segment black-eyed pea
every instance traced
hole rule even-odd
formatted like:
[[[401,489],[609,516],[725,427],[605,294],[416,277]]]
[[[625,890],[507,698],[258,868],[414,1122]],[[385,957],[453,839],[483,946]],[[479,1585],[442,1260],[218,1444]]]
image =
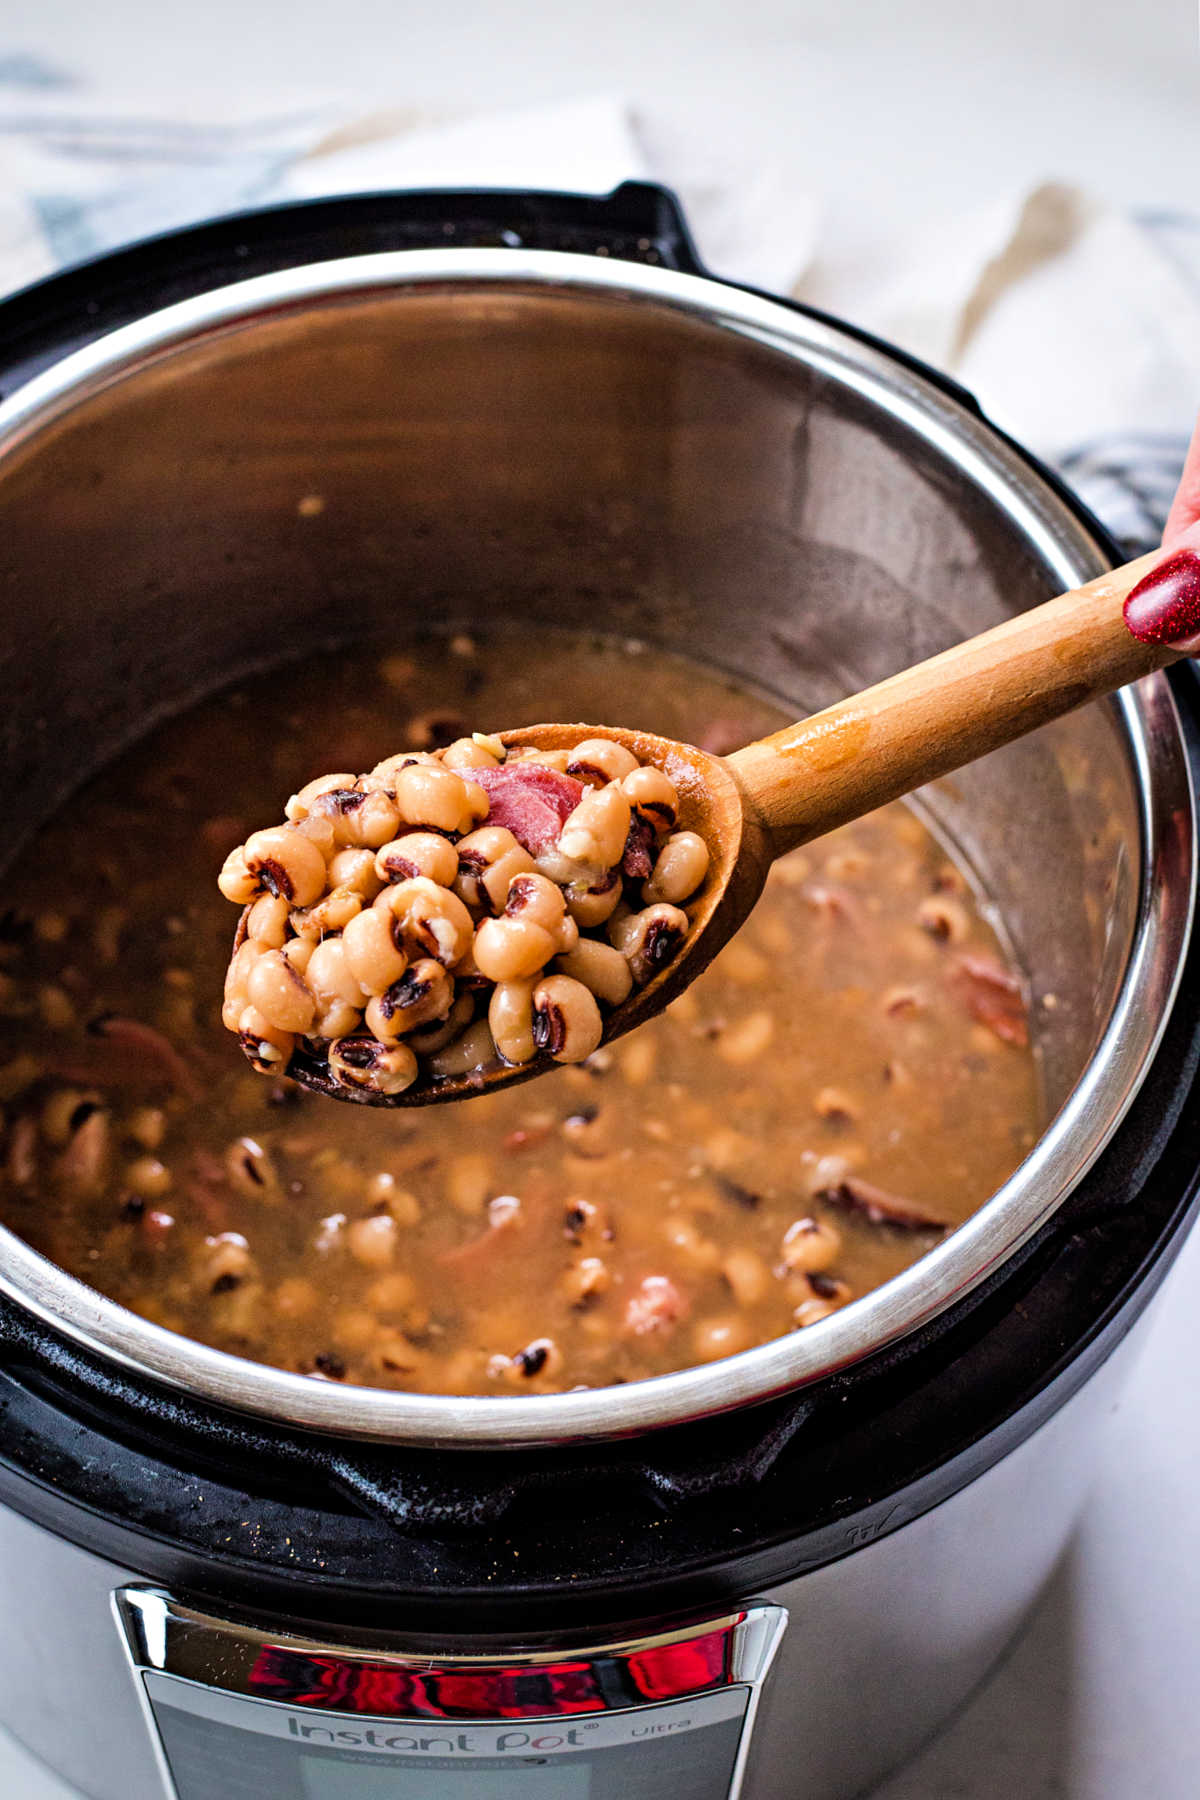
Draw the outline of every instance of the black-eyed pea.
[[[398,933],[406,945],[432,958],[448,969],[460,961],[473,946],[474,926],[466,905],[455,893],[423,875],[403,880],[384,889],[375,904],[375,909],[391,917]]]
[[[265,948],[281,949],[286,941],[290,908],[287,900],[280,896],[263,894],[251,905],[246,918],[246,935],[248,939],[261,943]]]
[[[621,916],[620,908],[609,923],[608,934],[610,941],[628,960],[634,983],[642,987],[674,959],[685,942],[690,924],[686,913],[676,907],[663,903],[657,903],[640,911]]]
[[[775,1033],[775,1019],[770,1012],[761,1009],[747,1015],[725,1029],[716,1040],[716,1050],[721,1059],[732,1066],[746,1066],[759,1060],[769,1048]]]
[[[851,1173],[862,1166],[866,1159],[865,1151],[857,1143],[843,1143],[839,1151],[818,1157],[810,1163],[805,1156],[802,1185],[809,1194],[815,1197],[828,1188],[835,1188]]]
[[[317,1013],[309,1037],[327,1042],[347,1038],[357,1033],[363,1023],[363,1009],[337,997],[318,1000]]]
[[[622,901],[623,889],[619,870],[613,868],[594,884],[575,881],[569,883],[565,890],[568,911],[580,930],[590,930],[606,923],[612,916]]]
[[[401,1226],[412,1226],[419,1222],[421,1215],[420,1202],[412,1192],[404,1188],[391,1171],[379,1171],[369,1179],[366,1189],[366,1197],[373,1210],[386,1212]]]
[[[487,979],[496,983],[530,977],[539,973],[552,959],[556,950],[556,942],[552,934],[531,920],[504,916],[483,921],[475,932],[473,954],[476,966]]]
[[[66,1145],[73,1133],[91,1113],[103,1104],[99,1094],[74,1087],[61,1087],[53,1090],[42,1104],[39,1117],[39,1133],[43,1142],[52,1148],[60,1148]]]
[[[499,913],[504,905],[512,878],[520,873],[534,871],[535,865],[532,856],[505,827],[484,826],[462,837],[455,847],[458,869],[453,885],[454,891],[465,904],[489,914]]]
[[[453,887],[458,877],[459,865],[458,850],[446,838],[432,832],[408,832],[384,845],[377,851],[374,861],[375,874],[382,883],[395,883],[418,876],[424,876],[445,888]]]
[[[310,814],[296,825],[295,829],[312,843],[320,852],[327,864],[332,860],[343,840],[335,829],[333,820],[327,814],[314,812]]]
[[[562,826],[557,847],[562,857],[598,873],[613,869],[622,859],[629,830],[631,814],[629,801],[619,785],[612,784],[598,789],[588,789]]]
[[[602,1003],[609,1006],[620,1005],[628,996],[634,983],[628,960],[611,945],[594,939],[580,939],[572,950],[559,954],[554,965],[556,971],[582,983]]]
[[[367,1288],[365,1298],[367,1305],[378,1315],[402,1316],[410,1312],[416,1297],[416,1285],[411,1275],[404,1271],[394,1269],[377,1277]]]
[[[752,1347],[757,1340],[752,1327],[747,1320],[738,1316],[718,1316],[696,1322],[691,1334],[692,1351],[698,1363],[707,1363],[740,1353]]]
[[[456,1395],[479,1394],[486,1377],[487,1352],[472,1348],[464,1348],[456,1353],[448,1355],[441,1363],[438,1381],[438,1392],[446,1394]]]
[[[488,1023],[495,1048],[506,1063],[517,1065],[531,1061],[536,1052],[533,1034],[533,991],[536,984],[536,978],[524,978],[498,982],[492,990],[488,1008]]]
[[[702,1234],[691,1220],[675,1215],[668,1215],[662,1233],[664,1240],[672,1249],[681,1264],[692,1270],[707,1273],[714,1272],[720,1268],[723,1260],[720,1247]]]
[[[250,969],[247,984],[248,1000],[274,1028],[284,1032],[303,1034],[310,1030],[316,1013],[316,1001],[304,978],[280,950],[271,949],[256,959]]]
[[[907,984],[899,984],[890,986],[884,990],[880,998],[880,1006],[885,1015],[892,1018],[910,1019],[924,1009],[926,1002],[924,993],[920,988]]]
[[[344,1087],[383,1094],[393,1094],[405,1091],[417,1079],[418,1065],[414,1052],[404,1043],[384,1044],[373,1035],[351,1034],[340,1037],[329,1046],[328,1064],[331,1077]]]
[[[535,1046],[556,1060],[571,1063],[581,1062],[597,1048],[603,1035],[603,1024],[595,998],[582,983],[564,975],[552,975],[538,982],[533,995],[533,1034]]]
[[[830,1223],[807,1216],[795,1221],[789,1226],[782,1241],[781,1252],[783,1264],[788,1270],[806,1274],[825,1271],[837,1260],[842,1248],[841,1233]]]
[[[261,1332],[266,1302],[265,1290],[255,1271],[244,1280],[216,1289],[212,1302],[213,1316],[223,1334],[244,1337]]]
[[[344,928],[341,939],[346,963],[355,981],[366,995],[377,996],[401,977],[408,965],[408,957],[401,941],[398,921],[392,912],[372,906],[358,913]]]
[[[829,1301],[813,1298],[802,1302],[793,1310],[793,1323],[795,1328],[801,1329],[817,1323],[833,1314],[838,1308]]]
[[[48,983],[39,987],[37,997],[38,1011],[45,1025],[53,1032],[67,1031],[84,1022],[84,1011],[82,1002],[56,983]]]
[[[727,1173],[744,1167],[756,1148],[753,1140],[733,1126],[723,1125],[711,1130],[703,1141],[704,1159],[709,1166],[721,1173]]]
[[[165,1136],[167,1125],[167,1114],[161,1106],[144,1105],[135,1108],[125,1121],[124,1128],[126,1135],[144,1151],[153,1152],[160,1147]]]
[[[23,1052],[0,1065],[0,1101],[8,1102],[17,1098],[36,1082],[44,1072],[39,1060],[27,1052]],[[30,1129],[36,1136],[36,1129],[31,1118]]]
[[[389,1267],[395,1257],[398,1245],[398,1227],[389,1214],[375,1214],[353,1221],[346,1229],[346,1245],[353,1259],[369,1269],[379,1270]]]
[[[848,1304],[854,1297],[853,1289],[847,1281],[824,1272],[810,1272],[808,1276],[809,1285],[816,1297],[826,1301],[839,1308]]]
[[[410,748],[383,759],[366,774],[359,776],[357,786],[364,791],[379,789],[393,794],[397,777],[402,769],[414,765],[441,766],[436,753]]]
[[[301,976],[305,976],[312,957],[317,947],[317,940],[313,938],[296,937],[288,940],[282,948],[281,953],[295,972]]]
[[[560,1285],[562,1293],[572,1307],[581,1309],[591,1304],[611,1287],[611,1272],[603,1259],[593,1256],[585,1256],[573,1262],[566,1272]]]
[[[503,760],[503,745],[497,740],[490,740],[482,734],[477,733],[470,736],[458,738],[441,752],[441,760],[446,767],[457,772],[478,768],[497,767]],[[500,754],[496,754],[493,744],[499,744]]]
[[[331,1335],[341,1351],[352,1357],[362,1355],[369,1350],[378,1333],[378,1323],[370,1312],[361,1307],[343,1307],[333,1317]]]
[[[41,908],[34,915],[33,920],[34,934],[40,942],[53,944],[62,943],[66,938],[70,929],[70,920],[65,914],[55,909]]]
[[[622,1076],[628,1085],[636,1087],[645,1086],[652,1076],[657,1062],[658,1045],[653,1033],[640,1031],[632,1033],[626,1041],[622,1043],[617,1054]]]
[[[926,899],[918,909],[917,917],[920,928],[937,941],[957,944],[965,941],[970,931],[970,918],[964,906],[948,895],[938,894]]]
[[[224,980],[224,994],[227,1004],[240,1012],[247,1003],[249,973],[254,963],[266,952],[265,946],[257,940],[247,938],[239,947],[230,961]]]
[[[297,824],[309,817],[318,800],[324,795],[338,791],[349,791],[354,789],[356,779],[353,773],[342,772],[321,776],[308,783],[290,797],[285,808],[285,814],[289,822]]]
[[[409,763],[398,771],[395,777],[395,796],[400,820],[407,825],[433,828],[441,832],[469,832],[474,821],[474,814],[466,783],[460,775],[440,764]]]
[[[366,994],[351,970],[343,938],[330,937],[324,939],[316,945],[309,959],[305,974],[306,982],[320,1005],[337,998],[361,1010],[366,1001]]]
[[[256,891],[264,890],[286,900],[293,906],[302,908],[314,904],[324,891],[326,882],[326,861],[317,845],[293,826],[285,825],[266,829],[253,833],[244,846],[244,862],[256,881]]]
[[[443,1049],[464,1032],[474,1018],[475,1010],[475,998],[471,992],[457,992],[454,1002],[444,1021],[412,1031],[405,1040],[418,1055],[432,1055]]]
[[[490,1358],[486,1369],[489,1377],[510,1386],[519,1386],[529,1383],[551,1381],[561,1373],[564,1363],[562,1352],[552,1338],[544,1337],[532,1340],[510,1357],[500,1354]]]
[[[315,1283],[305,1277],[294,1276],[283,1279],[275,1288],[272,1295],[272,1310],[280,1317],[290,1322],[302,1322],[315,1314],[320,1306],[321,1296]]]
[[[710,857],[707,845],[696,832],[678,831],[669,835],[658,852],[651,875],[642,885],[642,897],[647,904],[662,902],[677,904],[686,899],[699,888],[708,871]]]
[[[814,1110],[823,1121],[832,1127],[840,1128],[853,1123],[858,1116],[860,1109],[855,1099],[846,1090],[833,1086],[826,1086],[818,1090],[813,1101]]]
[[[376,1328],[368,1353],[368,1364],[376,1376],[408,1388],[421,1377],[427,1358],[408,1336],[397,1328]]]
[[[298,935],[315,942],[343,930],[347,924],[363,910],[363,896],[351,888],[337,887],[310,907],[296,910],[291,915],[291,926]]]
[[[139,1198],[145,1200],[158,1200],[171,1191],[173,1179],[170,1169],[156,1157],[148,1154],[133,1159],[126,1166],[122,1174],[123,1186]]]
[[[621,782],[621,788],[633,812],[654,826],[656,833],[668,832],[674,828],[678,814],[678,796],[674,785],[664,773],[652,765],[643,765],[624,777]]]
[[[294,1034],[283,1031],[272,1025],[253,1005],[246,1005],[235,1023],[242,1050],[255,1068],[264,1073],[283,1073],[295,1047]]]
[[[476,1021],[451,1042],[431,1054],[428,1061],[431,1074],[438,1078],[472,1076],[496,1064],[497,1058],[488,1023],[485,1017]]]
[[[582,740],[570,754],[565,772],[595,787],[622,780],[639,766],[636,756],[623,745],[607,738],[595,738]]]
[[[431,958],[422,957],[412,962],[399,979],[367,1003],[365,1016],[367,1027],[381,1043],[391,1043],[413,1030],[447,1018],[454,1001],[455,989],[453,980],[440,963]]]
[[[340,847],[355,846],[376,850],[395,836],[400,822],[400,815],[396,802],[385,788],[352,784],[348,787],[328,790],[314,802],[312,817],[326,817],[332,825],[335,843]]]
[[[240,1195],[257,1199],[274,1199],[280,1196],[281,1190],[278,1172],[270,1152],[254,1138],[244,1136],[234,1141],[226,1150],[225,1165],[230,1183]]]
[[[261,891],[261,885],[257,875],[249,867],[242,847],[237,847],[227,855],[218,876],[218,888],[226,899],[238,905],[248,905]]]
[[[199,1253],[200,1275],[212,1294],[229,1292],[257,1273],[254,1258],[244,1235],[230,1231],[207,1237]]]
[[[562,889],[543,875],[533,872],[516,874],[510,881],[505,901],[503,917],[527,920],[541,927],[553,937],[557,934],[565,916],[566,904]]]
[[[509,750],[508,761],[516,760],[548,768],[560,773],[565,773],[572,754],[568,750],[545,749],[529,746],[516,746]]]
[[[722,1273],[739,1305],[751,1308],[759,1303],[771,1289],[772,1277],[766,1261],[755,1251],[747,1247],[740,1247],[728,1252],[722,1264]]]
[[[567,1116],[560,1127],[563,1138],[574,1154],[588,1160],[607,1156],[613,1146],[614,1122],[611,1113],[594,1104],[585,1106]]]
[[[565,1203],[563,1215],[563,1232],[568,1241],[576,1245],[587,1243],[593,1245],[612,1241],[615,1234],[606,1204],[601,1200],[590,1198],[585,1195],[571,1195]]]
[[[377,868],[377,852],[365,847],[349,846],[337,851],[329,862],[327,879],[331,889],[341,888],[358,894],[365,904],[369,904],[375,899],[385,883],[386,878],[379,874]]]
[[[450,1158],[446,1164],[444,1192],[447,1203],[458,1213],[469,1218],[481,1217],[494,1186],[490,1160],[478,1152],[463,1152]]]
[[[53,1180],[82,1197],[90,1197],[98,1193],[108,1178],[112,1155],[112,1120],[106,1108],[99,1108],[89,1113],[73,1131],[68,1142],[53,1165]],[[18,1147],[24,1120],[18,1120],[14,1126],[10,1155],[10,1169],[21,1160]],[[28,1126],[31,1142],[36,1133],[36,1123],[29,1117]]]

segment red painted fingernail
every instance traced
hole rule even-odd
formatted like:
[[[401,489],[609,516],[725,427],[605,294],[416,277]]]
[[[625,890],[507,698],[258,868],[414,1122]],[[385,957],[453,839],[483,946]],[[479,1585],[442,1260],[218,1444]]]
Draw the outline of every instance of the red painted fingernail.
[[[1179,647],[1200,642],[1200,554],[1185,548],[1169,556],[1138,583],[1126,598],[1123,610],[1125,621],[1132,634],[1141,642]]]

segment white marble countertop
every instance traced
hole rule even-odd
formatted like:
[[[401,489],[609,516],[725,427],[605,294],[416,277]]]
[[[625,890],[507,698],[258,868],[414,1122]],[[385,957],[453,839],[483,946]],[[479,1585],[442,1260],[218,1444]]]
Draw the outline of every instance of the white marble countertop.
[[[826,207],[825,254],[850,260],[881,231],[960,206],[991,189],[1055,176],[1076,180],[1115,202],[1163,209],[1196,208],[1199,88],[1195,9],[1176,0],[1014,0],[987,8],[967,0],[743,0],[736,8],[710,0],[609,0],[603,9],[531,0],[461,0],[451,9],[408,1],[214,0],[170,15],[148,0],[42,0],[0,29],[3,50],[25,50],[135,95],[185,79],[235,98],[340,93],[358,105],[495,105],[610,91],[644,104],[672,141],[728,145],[739,166],[768,156],[803,193],[816,193]],[[1200,1790],[1200,1414],[1195,1395],[1200,1356],[1200,1238],[1188,1247],[1162,1298],[1150,1341],[1114,1424],[1095,1491],[1073,1545],[1017,1649],[948,1730],[874,1800],[1196,1800]],[[7,1800],[77,1799],[0,1734],[0,1794]]]

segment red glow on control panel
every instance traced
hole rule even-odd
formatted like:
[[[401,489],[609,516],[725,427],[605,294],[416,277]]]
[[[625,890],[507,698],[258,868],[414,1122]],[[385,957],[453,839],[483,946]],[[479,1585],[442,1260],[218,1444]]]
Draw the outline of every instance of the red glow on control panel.
[[[248,1691],[260,1698],[293,1706],[371,1716],[448,1719],[520,1718],[605,1711],[686,1697],[733,1681],[734,1634],[742,1614],[692,1637],[632,1649],[538,1663],[510,1664],[495,1662],[405,1664],[298,1649],[276,1643],[259,1648],[248,1679]]]

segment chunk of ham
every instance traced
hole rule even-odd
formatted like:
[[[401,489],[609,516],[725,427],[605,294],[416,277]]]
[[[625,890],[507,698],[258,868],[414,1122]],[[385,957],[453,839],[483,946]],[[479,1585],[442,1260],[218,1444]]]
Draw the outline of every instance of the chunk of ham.
[[[976,953],[963,953],[958,960],[957,978],[970,1016],[1003,1041],[1018,1047],[1026,1047],[1029,1041],[1027,1017],[1021,986],[1016,977],[991,957]]]
[[[919,1204],[853,1176],[847,1176],[840,1182],[817,1193],[814,1197],[823,1204],[860,1214],[873,1224],[886,1225],[909,1230],[945,1231],[950,1229],[948,1223]]]
[[[687,1299],[668,1277],[653,1275],[644,1278],[626,1305],[624,1316],[625,1329],[634,1335],[642,1335],[670,1330],[689,1311]]]
[[[584,784],[574,778],[537,763],[519,761],[490,768],[471,768],[469,778],[485,790],[489,803],[487,824],[507,828],[530,854],[536,856],[557,842],[562,826],[584,794]]]

